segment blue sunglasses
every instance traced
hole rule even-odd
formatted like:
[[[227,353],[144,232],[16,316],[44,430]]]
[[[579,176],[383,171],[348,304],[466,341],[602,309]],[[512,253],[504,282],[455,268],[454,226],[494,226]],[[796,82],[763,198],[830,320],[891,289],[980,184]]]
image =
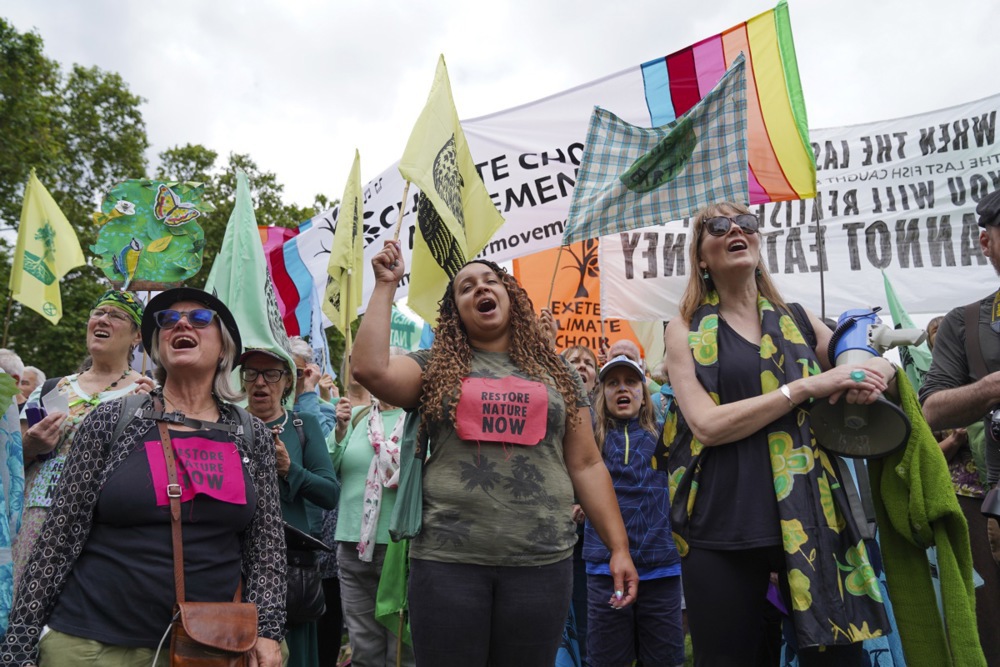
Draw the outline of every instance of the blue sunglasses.
[[[190,325],[195,328],[204,328],[211,324],[217,313],[211,309],[203,308],[186,311],[181,311],[170,309],[160,311],[154,314],[154,319],[158,327],[162,329],[172,329],[179,323],[182,318],[186,316]]]

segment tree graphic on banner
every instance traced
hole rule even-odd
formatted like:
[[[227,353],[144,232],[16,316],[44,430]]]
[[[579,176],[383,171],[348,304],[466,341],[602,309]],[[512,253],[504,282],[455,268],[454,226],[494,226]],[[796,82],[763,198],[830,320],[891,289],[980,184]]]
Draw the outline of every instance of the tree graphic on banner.
[[[579,274],[578,286],[574,298],[589,298],[589,292],[586,288],[585,281],[586,277],[595,278],[599,276],[598,261],[598,242],[595,238],[580,242],[580,255],[576,254],[571,246],[567,246],[566,251],[571,255],[577,266],[568,266],[563,268],[576,270]]]

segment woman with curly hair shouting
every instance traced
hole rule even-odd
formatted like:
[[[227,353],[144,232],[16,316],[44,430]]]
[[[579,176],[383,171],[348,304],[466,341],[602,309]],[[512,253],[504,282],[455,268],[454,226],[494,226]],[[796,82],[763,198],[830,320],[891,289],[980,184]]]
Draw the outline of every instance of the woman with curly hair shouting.
[[[608,591],[610,606],[621,608],[635,601],[638,579],[610,478],[594,440],[587,399],[576,373],[560,358],[540,330],[529,298],[513,277],[491,262],[474,259],[455,274],[442,297],[434,346],[402,357],[389,354],[391,306],[404,266],[398,242],[390,242],[371,260],[377,281],[352,354],[353,376],[382,401],[420,412],[431,452],[424,466],[422,532],[411,542],[409,595],[410,617],[416,663],[439,666],[552,666],[571,598],[572,550],[577,534],[569,511],[575,494],[609,550],[613,589]]]

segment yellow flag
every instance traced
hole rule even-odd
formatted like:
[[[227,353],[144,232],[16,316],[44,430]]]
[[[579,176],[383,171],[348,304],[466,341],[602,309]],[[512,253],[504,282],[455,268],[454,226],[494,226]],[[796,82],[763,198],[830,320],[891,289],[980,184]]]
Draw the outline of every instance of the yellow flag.
[[[473,259],[485,246],[504,221],[494,205],[477,171],[462,130],[454,103],[444,59],[441,55],[427,102],[412,131],[399,166],[402,177],[419,187],[417,230],[410,268],[409,307],[428,322],[437,322],[438,303],[448,282],[468,260]]]
[[[363,205],[360,175],[360,156],[356,149],[354,161],[341,201],[328,266],[328,277],[323,306],[323,311],[335,326],[345,335],[351,322],[355,321],[362,297],[363,237]]]
[[[84,264],[85,260],[76,233],[49,193],[39,181],[33,169],[25,191],[13,265],[9,285],[14,299],[37,312],[55,325],[62,318],[62,311],[59,280],[74,267]]]

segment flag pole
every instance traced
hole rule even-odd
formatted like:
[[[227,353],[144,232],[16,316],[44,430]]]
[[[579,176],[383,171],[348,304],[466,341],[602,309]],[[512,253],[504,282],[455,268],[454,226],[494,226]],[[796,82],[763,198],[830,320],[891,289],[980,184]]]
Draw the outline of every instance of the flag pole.
[[[605,317],[602,309],[600,323],[600,334],[599,351],[599,356],[606,356],[602,364],[602,365],[607,362],[605,348]]]
[[[346,309],[340,314],[344,319],[345,350],[344,355],[344,370],[345,376],[344,385],[345,391],[349,391],[349,385],[351,381],[351,366],[350,357],[352,346],[351,317],[352,273],[352,269],[348,267],[345,285],[346,287],[345,292],[347,296],[346,301]]]
[[[397,222],[393,240],[398,242],[400,233],[404,209],[407,205],[408,191],[410,187],[410,181],[406,180],[398,212]]]
[[[2,338],[2,343],[0,343],[0,347],[7,348],[8,330],[12,311],[13,295],[13,291],[8,288],[8,298]]]
[[[147,368],[148,352],[143,344],[143,355],[140,372],[142,376],[145,376]],[[151,290],[146,290],[146,298],[145,303],[148,304],[150,300],[151,296]]]
[[[561,255],[565,246],[564,245],[560,245],[556,260],[550,285],[550,290],[546,302],[546,306],[551,307],[554,289],[554,285],[561,260]]]
[[[819,264],[820,268],[819,274],[820,282],[821,314],[821,318],[826,318],[825,303],[825,260],[826,256],[825,249],[825,234],[820,233],[820,226],[821,222],[817,219],[816,228],[816,238],[819,251],[820,260]]]
[[[404,628],[404,610],[400,608],[396,647],[396,667],[402,667],[402,650],[403,640],[402,636]]]

